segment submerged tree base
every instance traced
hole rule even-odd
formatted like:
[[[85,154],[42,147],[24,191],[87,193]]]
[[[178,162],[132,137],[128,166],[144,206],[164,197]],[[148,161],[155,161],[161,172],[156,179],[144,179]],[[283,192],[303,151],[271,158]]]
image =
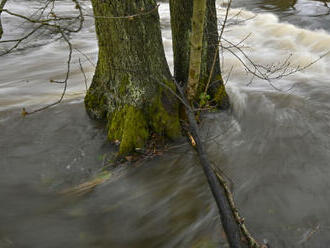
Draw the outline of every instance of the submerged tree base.
[[[136,148],[143,148],[146,143],[153,133],[172,140],[181,136],[181,130],[178,111],[178,103],[170,91],[158,85],[152,98],[141,104],[137,104],[133,101],[128,101],[116,107],[118,103],[113,95],[106,95],[104,90],[91,87],[88,92],[85,98],[85,102],[86,110],[92,118],[101,120],[104,119],[107,121],[107,131],[109,140],[114,141],[120,141],[119,155],[124,155],[132,151]],[[167,82],[167,86],[174,88],[174,83]]]
[[[182,135],[179,118],[179,101],[173,93],[176,89],[166,60],[162,41],[159,18],[156,1],[152,0],[127,1],[117,0],[107,1],[99,0],[92,0],[94,15],[98,17],[108,17],[106,18],[95,18],[95,24],[99,49],[97,67],[90,87],[85,98],[86,110],[93,119],[106,120],[109,140],[120,141],[119,155],[124,155],[132,151],[136,148],[142,148],[153,133],[165,138],[174,139]],[[204,63],[202,76],[206,79],[203,90],[208,87],[206,94],[210,95],[210,102],[222,109],[229,107],[228,98],[221,80],[217,80],[217,75],[221,76],[220,70],[215,69],[209,80],[209,63]],[[204,56],[208,61],[215,57],[213,45],[217,43],[217,38],[211,41],[204,39],[207,49],[203,49]],[[208,7],[209,18],[215,10],[213,2],[213,8]],[[214,68],[219,68],[218,59]]]
[[[179,120],[178,101],[168,88],[175,90],[175,86],[168,67],[162,43],[157,3],[153,0],[125,1],[119,0],[108,1],[98,0],[92,0],[94,15],[109,18],[95,18],[95,24],[99,47],[98,62],[91,86],[85,98],[85,104],[87,111],[92,118],[107,121],[107,131],[109,139],[120,141],[119,155],[124,155],[132,151],[136,148],[142,148],[153,133],[172,139],[182,135]]]

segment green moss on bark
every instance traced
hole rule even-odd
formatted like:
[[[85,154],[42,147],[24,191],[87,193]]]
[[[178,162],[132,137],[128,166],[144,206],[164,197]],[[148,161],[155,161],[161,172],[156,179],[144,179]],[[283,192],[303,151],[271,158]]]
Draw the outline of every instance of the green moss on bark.
[[[159,82],[171,81],[172,77],[166,61],[161,36],[159,17],[157,10],[157,4],[155,0],[124,1],[120,0],[91,0],[95,16],[104,16],[109,18],[95,18],[95,24],[99,48],[98,61],[92,83],[85,98],[85,103],[87,111],[93,118],[106,120],[109,140],[120,140],[119,154],[124,155],[139,147],[143,147],[152,133],[158,133],[162,136],[174,138],[180,135],[180,129],[178,113],[178,101],[173,95],[160,86]],[[111,18],[116,16],[128,16],[145,11],[145,14],[134,18]]]
[[[129,83],[129,78],[127,74],[122,81],[123,82],[119,85],[118,89],[119,97],[125,96],[127,92],[127,88],[128,88],[130,81]]]
[[[215,0],[207,0],[206,18],[204,28],[202,55],[201,73],[198,88],[194,100],[198,103],[201,95],[207,95],[210,96],[210,101],[217,104],[220,109],[227,109],[229,106],[229,98],[224,89],[220,66],[219,51],[217,48],[219,44],[218,30]],[[183,83],[187,83],[189,67],[190,47],[187,41],[191,32],[192,28],[191,22],[186,20],[191,20],[193,13],[193,0],[170,0],[171,16],[171,23],[173,39],[174,65],[174,75],[177,81]],[[205,94],[205,87],[208,81],[208,79],[212,70],[211,81],[208,90]]]
[[[86,94],[85,99],[85,105],[86,109],[90,116],[91,116],[95,119],[103,119],[105,116],[107,111],[106,106],[106,99],[104,95],[99,93],[99,91],[96,91],[92,89],[89,89]]]
[[[175,139],[181,135],[181,128],[179,120],[178,109],[178,103],[176,102],[168,104],[167,108],[163,107],[165,106],[164,102],[170,102],[174,96],[168,94],[172,93],[165,89],[160,89],[160,93],[155,98],[149,109],[151,121],[152,128],[157,134],[164,135],[171,139]],[[174,86],[173,82],[166,82],[167,86],[175,90],[175,86]]]
[[[119,154],[124,155],[130,152],[139,147],[143,147],[145,143],[149,136],[149,132],[145,115],[141,110],[133,106],[127,105],[122,108],[117,110],[113,113],[108,125],[108,138],[111,140],[121,140]]]
[[[164,105],[163,98],[166,102],[166,95],[165,90],[161,90],[161,92],[155,96],[153,101],[148,106],[146,109],[141,108],[131,105],[126,105],[118,109],[111,113],[108,113],[108,137],[110,141],[119,140],[120,142],[119,155],[124,155],[135,150],[135,148],[142,148],[145,144],[150,136],[150,134],[154,132],[162,136],[172,139],[178,138],[181,134],[181,129],[178,112],[178,105],[176,102],[170,110]]]
[[[229,102],[229,98],[225,88],[224,84],[221,84],[218,88],[216,92],[215,91],[214,99],[218,107],[218,108],[223,109],[228,109],[230,104]]]

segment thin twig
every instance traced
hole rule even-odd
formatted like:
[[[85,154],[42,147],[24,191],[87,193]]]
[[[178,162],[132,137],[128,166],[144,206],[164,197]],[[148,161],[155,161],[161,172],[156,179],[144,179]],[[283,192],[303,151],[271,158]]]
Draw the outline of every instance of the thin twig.
[[[204,90],[204,94],[207,94],[207,91],[209,87],[211,80],[213,76],[213,73],[217,59],[219,50],[219,46],[217,46],[214,55],[210,72],[206,86]],[[228,18],[229,11],[231,6],[232,0],[230,0],[226,10],[226,14],[225,17],[220,34],[218,39],[221,44],[221,40],[225,27],[226,27],[226,23]]]
[[[93,62],[87,55],[77,48],[74,48],[74,50],[75,50],[85,57],[90,64],[95,68],[96,68],[95,62],[94,64]]]
[[[67,69],[66,73],[65,78],[62,82],[64,85],[64,86],[60,99],[53,103],[40,108],[29,112],[28,113],[24,107],[22,113],[24,115],[22,116],[28,115],[42,111],[58,104],[61,103],[65,95],[67,88],[68,81],[70,73],[70,69],[72,56],[72,44],[64,33],[63,30],[59,30],[60,34],[61,33],[64,40],[67,44],[69,48],[69,53],[67,63]]]
[[[1,20],[1,16],[2,10],[7,2],[7,0],[2,0],[0,3],[0,40],[1,38],[3,33],[3,29]]]
[[[88,89],[87,82],[87,78],[82,65],[81,63],[81,59],[79,57],[79,61],[78,59],[79,63],[80,69],[84,77],[85,86],[86,88],[86,93]]]
[[[158,9],[160,5],[161,4],[157,4],[156,7],[148,11],[142,11],[139,13],[131,15],[123,16],[100,16],[90,15],[86,15],[84,16],[92,17],[98,19],[126,19],[131,20],[137,17],[148,15],[158,10]]]

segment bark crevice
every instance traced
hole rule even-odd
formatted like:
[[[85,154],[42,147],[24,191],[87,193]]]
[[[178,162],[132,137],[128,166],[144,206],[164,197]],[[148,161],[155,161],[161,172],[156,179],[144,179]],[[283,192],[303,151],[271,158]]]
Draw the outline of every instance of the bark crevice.
[[[157,3],[153,0],[126,1],[118,0],[92,0],[93,9],[95,17],[95,24],[99,47],[97,67],[90,87],[85,98],[86,111],[94,118],[107,120],[108,136],[110,140],[121,140],[119,154],[125,154],[143,146],[152,133],[156,132],[166,137],[173,138],[180,136],[180,126],[178,116],[178,101],[168,90],[162,88],[161,84],[165,84],[172,88],[175,88],[166,60],[161,35],[159,17],[157,10]],[[121,16],[124,18],[112,18]]]
[[[218,27],[215,0],[206,0],[206,15],[204,25],[204,29],[202,53],[202,58],[200,78],[195,100],[198,101],[201,94],[203,94],[210,78],[210,83],[206,93],[210,96],[210,100],[214,103],[221,109],[228,109],[230,105],[228,96],[225,89],[221,73],[220,66],[219,51],[217,48],[219,41]],[[174,74],[176,81],[182,85],[186,85],[188,81],[189,72],[190,45],[189,41],[190,39],[192,28],[191,20],[193,15],[193,0],[170,0],[171,24],[173,41],[174,63]]]

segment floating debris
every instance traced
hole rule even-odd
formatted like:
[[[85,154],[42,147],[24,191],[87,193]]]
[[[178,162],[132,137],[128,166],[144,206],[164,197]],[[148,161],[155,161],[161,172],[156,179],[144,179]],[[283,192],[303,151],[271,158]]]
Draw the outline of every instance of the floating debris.
[[[108,180],[111,176],[111,173],[108,171],[103,171],[95,176],[94,178],[89,181],[85,182],[73,187],[60,191],[59,194],[69,196],[81,196],[86,194],[92,191],[97,186],[103,183]]]

